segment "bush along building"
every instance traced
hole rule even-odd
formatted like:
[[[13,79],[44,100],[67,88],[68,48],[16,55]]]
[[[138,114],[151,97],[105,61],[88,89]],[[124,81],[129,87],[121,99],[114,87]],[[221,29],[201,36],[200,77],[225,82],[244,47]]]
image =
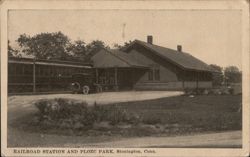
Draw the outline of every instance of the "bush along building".
[[[136,40],[121,50],[102,49],[92,57],[97,77],[96,82],[107,88],[112,89],[129,90],[127,89],[146,90],[183,90],[189,88],[212,88],[212,72],[214,72],[207,64],[189,54],[182,51],[182,46],[178,45],[176,50],[171,49],[159,46],[153,44],[153,37],[148,35],[147,42]]]
[[[91,57],[92,61],[91,63],[79,62],[73,62],[53,60],[36,60],[25,58],[16,58],[10,57],[8,60],[8,93],[39,92],[69,91],[72,80],[72,76],[77,73],[87,73],[93,76],[91,78],[94,83],[104,91],[133,90],[179,90],[201,88],[212,88],[212,74],[214,71],[205,63],[189,54],[182,51],[181,45],[178,45],[176,50],[154,45],[152,36],[148,36],[146,43],[137,39],[121,50],[111,49],[102,49],[96,53]]]

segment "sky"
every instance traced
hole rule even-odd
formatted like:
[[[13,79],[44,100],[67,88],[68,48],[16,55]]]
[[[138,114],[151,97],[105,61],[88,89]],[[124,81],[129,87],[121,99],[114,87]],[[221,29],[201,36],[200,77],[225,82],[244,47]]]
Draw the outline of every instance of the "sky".
[[[69,37],[72,41],[80,39],[88,43],[96,39],[101,40],[112,47],[115,43],[122,44],[127,41],[136,39],[146,41],[148,35],[152,35],[154,44],[169,48],[176,49],[177,45],[182,45],[183,51],[192,55],[209,64],[216,64],[223,67],[231,65],[234,65],[241,69],[241,31],[241,12],[236,10],[235,11],[229,10],[10,10],[8,16],[8,38],[13,47],[17,47],[16,41],[20,34],[34,35],[43,32],[56,32],[60,31]]]

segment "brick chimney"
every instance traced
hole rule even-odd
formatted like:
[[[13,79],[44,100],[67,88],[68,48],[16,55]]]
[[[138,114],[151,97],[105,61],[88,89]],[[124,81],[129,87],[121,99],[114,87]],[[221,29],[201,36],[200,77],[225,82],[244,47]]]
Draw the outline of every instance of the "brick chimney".
[[[182,46],[181,45],[177,45],[177,51],[182,52]]]
[[[153,36],[152,35],[148,35],[147,38],[147,43],[152,44],[153,44]]]

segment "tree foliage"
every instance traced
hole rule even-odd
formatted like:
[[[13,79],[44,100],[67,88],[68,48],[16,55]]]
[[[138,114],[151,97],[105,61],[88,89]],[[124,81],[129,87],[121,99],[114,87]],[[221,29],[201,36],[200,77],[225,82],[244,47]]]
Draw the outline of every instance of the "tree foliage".
[[[52,33],[42,33],[32,36],[27,35],[25,34],[21,34],[17,40],[17,42],[20,47],[23,54],[39,59],[51,59],[70,60],[74,61],[79,60],[88,60],[102,48],[108,48],[108,47],[103,41],[99,40],[95,40],[87,44],[82,40],[77,40],[73,42],[71,42],[69,38],[67,36],[60,32],[56,32]],[[12,54],[11,52],[10,55]]]
[[[22,50],[23,53],[27,55],[31,55],[35,57],[36,58],[42,59],[46,59],[57,58],[64,59],[69,55],[66,50],[66,48],[69,44],[69,39],[67,36],[60,32],[57,32],[53,33],[41,33],[31,37],[31,36],[24,34],[20,35],[17,41]]]
[[[213,82],[212,82],[214,86],[218,86],[222,85],[224,75],[223,77],[223,68],[217,65],[213,64],[212,64],[209,66],[217,72],[212,73],[213,77],[212,75],[213,79]]]
[[[238,83],[242,82],[242,72],[235,66],[230,66],[226,67],[224,71],[225,79],[226,79],[228,83]]]
[[[100,50],[103,48],[109,48],[103,41],[99,40],[93,40],[93,41],[86,45],[86,49],[88,57],[90,57],[94,55]]]
[[[120,45],[116,43],[112,46],[115,46],[113,47],[118,49],[121,50],[131,44],[132,42],[130,39],[127,43],[126,41],[123,45]]]
[[[76,40],[74,43],[70,43],[68,47],[67,46],[67,51],[70,55],[74,57],[85,58],[87,53],[86,50],[85,42],[81,40]]]
[[[8,39],[8,57],[21,57],[21,55],[18,50],[17,50],[11,47],[13,46],[10,45],[10,41]]]

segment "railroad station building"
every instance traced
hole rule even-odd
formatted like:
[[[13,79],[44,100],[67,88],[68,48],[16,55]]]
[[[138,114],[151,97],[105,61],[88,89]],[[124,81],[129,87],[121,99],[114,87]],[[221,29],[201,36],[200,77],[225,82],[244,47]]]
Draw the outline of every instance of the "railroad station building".
[[[102,87],[104,91],[133,90],[183,90],[187,88],[212,88],[212,74],[214,71],[204,62],[183,51],[181,45],[178,45],[176,50],[167,48],[153,44],[153,36],[147,36],[147,42],[136,40],[131,43],[126,47],[120,50],[114,49],[102,49],[91,57],[92,63],[73,62],[46,60],[36,60],[25,58],[8,58],[8,89],[9,93],[22,92],[42,92],[67,91],[71,80],[71,76],[76,73],[88,73],[92,75],[93,82],[94,82]]]
[[[182,90],[186,88],[212,88],[212,74],[213,70],[205,63],[189,54],[183,51],[181,45],[178,45],[176,50],[163,47],[153,44],[153,37],[148,35],[147,42],[136,40],[122,50],[104,49],[101,50],[92,57],[93,65],[96,69],[96,74],[97,78],[96,82],[108,87],[109,86],[123,90],[133,89],[140,90]]]

